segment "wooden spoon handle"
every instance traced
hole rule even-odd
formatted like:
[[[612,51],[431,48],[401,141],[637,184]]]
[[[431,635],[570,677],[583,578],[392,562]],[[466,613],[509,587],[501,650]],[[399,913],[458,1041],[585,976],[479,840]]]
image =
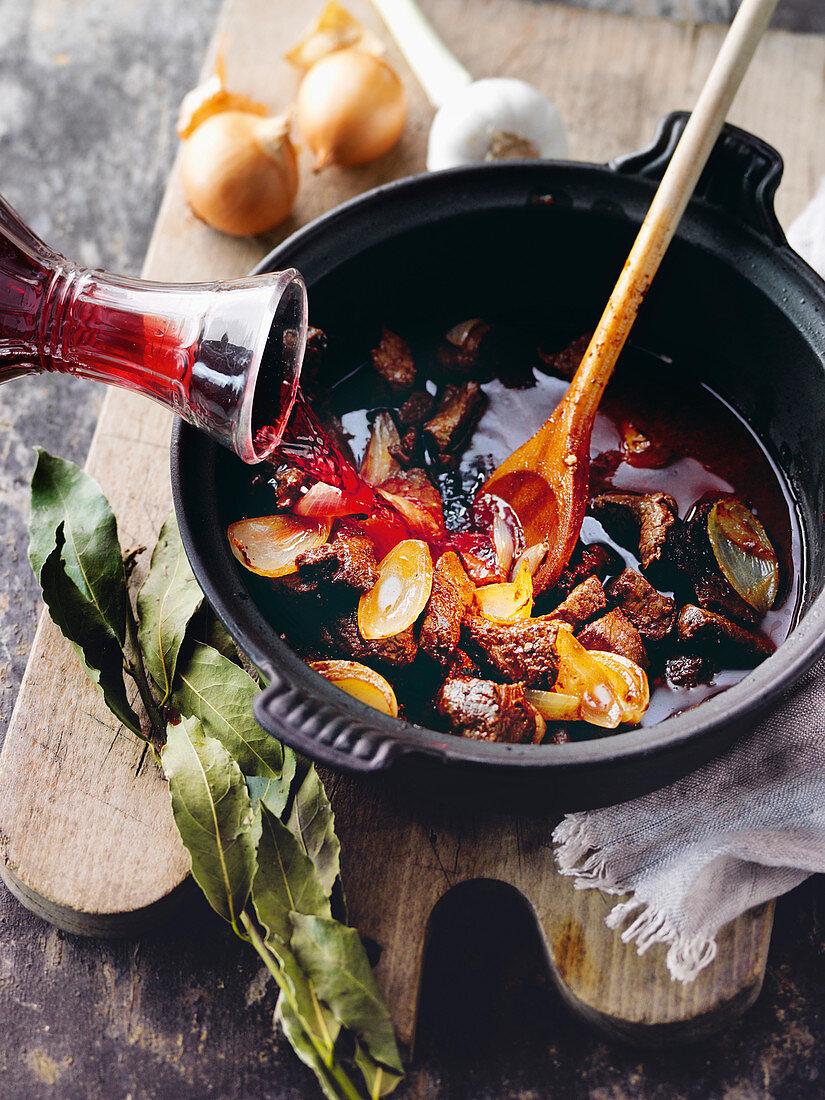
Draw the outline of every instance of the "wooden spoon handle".
[[[713,148],[734,97],[779,0],[743,0],[716,59],[652,202],[626,262],[570,387],[567,398],[577,409],[577,416],[593,415],[638,312],[639,308],[664,255]]]

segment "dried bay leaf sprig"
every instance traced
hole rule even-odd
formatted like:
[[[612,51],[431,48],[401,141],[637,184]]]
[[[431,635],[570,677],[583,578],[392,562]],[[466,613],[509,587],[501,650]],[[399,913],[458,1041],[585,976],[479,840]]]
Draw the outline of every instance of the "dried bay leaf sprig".
[[[259,954],[279,988],[276,1019],[299,1058],[312,1069],[324,1094],[334,1100],[374,1100],[392,1091],[403,1073],[390,1022],[358,934],[335,918],[344,914],[339,847],[332,808],[314,766],[265,733],[252,718],[252,701],[259,688],[254,673],[205,602],[187,560],[173,515],[162,526],[147,576],[132,607],[115,517],[98,484],[75,465],[40,451],[33,479],[29,556],[52,618],[74,647],[89,678],[96,684],[113,714],[133,733],[163,748],[160,759],[168,780],[174,820],[191,860],[193,876],[213,909]],[[129,680],[146,716],[140,719]]]
[[[153,704],[143,670],[131,664],[126,645],[130,616],[125,573],[114,513],[96,482],[76,466],[39,449],[31,486],[31,507],[29,531],[29,559],[54,622],[76,650],[89,679],[99,688],[109,709],[131,732],[143,737],[141,723],[128,698],[123,671],[131,672],[148,708]]]
[[[203,594],[190,568],[179,535],[174,514],[163,523],[151,560],[150,571],[137,596],[138,641],[148,672],[161,694],[160,702],[165,703],[171,694],[179,653],[192,618],[203,603]]]

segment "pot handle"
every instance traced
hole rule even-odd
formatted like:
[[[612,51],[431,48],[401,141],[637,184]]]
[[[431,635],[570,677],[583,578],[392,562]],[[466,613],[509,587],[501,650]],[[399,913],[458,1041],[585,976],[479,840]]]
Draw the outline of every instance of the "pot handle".
[[[773,200],[783,172],[783,160],[773,147],[747,131],[726,123],[723,128],[695,190],[694,195],[709,204],[722,209],[777,245],[786,244],[785,235],[776,217]],[[642,150],[611,161],[609,167],[618,173],[639,176],[657,181],[661,179],[689,118],[689,111],[676,111],[665,116],[660,122],[652,142]]]
[[[316,696],[312,697],[294,687],[281,675],[270,667],[262,670],[270,682],[252,703],[255,720],[268,732],[298,752],[335,769],[368,773],[381,771],[388,768],[397,754],[404,751],[404,745],[385,737],[374,727],[358,722]]]

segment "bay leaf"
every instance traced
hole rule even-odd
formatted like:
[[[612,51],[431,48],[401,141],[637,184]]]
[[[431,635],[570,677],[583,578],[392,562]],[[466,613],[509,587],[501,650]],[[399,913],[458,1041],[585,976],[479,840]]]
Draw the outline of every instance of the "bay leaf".
[[[187,559],[174,513],[164,523],[153,551],[149,572],[137,596],[138,638],[146,669],[159,690],[161,703],[166,702],[170,695],[179,653],[191,619],[202,605],[204,597]]]
[[[190,856],[193,876],[213,908],[241,934],[238,918],[248,899],[256,869],[256,852],[261,831],[261,816],[254,812],[240,769],[220,741],[207,735],[197,717],[189,717],[167,727],[167,742],[162,751],[162,762],[169,784],[173,815],[181,838]]]
[[[196,643],[188,657],[179,669],[174,697],[175,704],[182,714],[198,717],[208,735],[217,739],[231,755],[244,775],[261,777],[273,781],[266,804],[279,814],[286,804],[294,766],[294,757],[286,755],[280,742],[265,732],[253,718],[252,701],[259,691],[258,686],[243,669],[204,643]]]
[[[224,625],[210,609],[208,615],[204,635],[202,640],[212,648],[218,651],[223,656],[237,664],[242,664],[239,651],[232,637]]]
[[[129,703],[124,680],[123,651],[120,643],[98,613],[97,607],[81,592],[67,573],[62,557],[64,524],[61,520],[55,533],[55,547],[42,564],[39,574],[42,595],[54,623],[71,643],[87,676],[102,694],[106,704],[119,721],[139,737],[144,738],[139,718]]]
[[[296,911],[330,917],[330,905],[313,865],[296,838],[277,816],[262,808],[262,831],[258,851],[258,866],[252,886],[252,900],[258,918],[266,933],[265,943],[279,962],[290,995],[280,994],[278,1012],[288,1039],[302,1060],[314,1071],[328,1096],[337,1097],[341,1094],[330,1083],[327,1070],[341,1027],[328,1008],[321,1004],[308,977],[302,970],[290,946],[292,931],[291,913]]]
[[[285,763],[281,778],[276,780],[258,776],[245,776],[246,784],[254,807],[261,803],[267,807],[271,812],[280,817],[283,812],[286,794],[285,789],[291,780],[295,765],[294,756],[288,748],[284,747],[284,755]]]
[[[329,896],[340,873],[340,843],[334,831],[334,813],[321,781],[314,766],[309,761],[301,760],[296,774],[295,791],[287,821],[288,828],[298,837],[304,850],[314,864],[320,880]]]
[[[336,1082],[331,1076],[326,1062],[315,1046],[301,1016],[292,1006],[283,992],[279,997],[276,1012],[276,1018],[280,1023],[285,1036],[300,1060],[314,1072],[323,1093],[330,1100],[342,1100],[343,1093],[336,1087]]]
[[[372,1100],[388,1095],[395,1089],[402,1079],[403,1073],[393,1071],[375,1061],[361,1043],[356,1042],[356,1047],[353,1059],[364,1078],[368,1094]]]
[[[258,850],[258,865],[252,888],[253,903],[260,920],[268,932],[267,943],[273,935],[287,949],[292,935],[291,912],[331,917],[330,904],[313,863],[303,850],[297,838],[274,814],[261,807],[262,829]]]
[[[342,1026],[352,1032],[374,1061],[395,1074],[402,1074],[403,1070],[387,1008],[376,983],[362,943],[356,931],[330,919],[293,912],[289,915],[293,925],[291,945],[302,970],[309,978],[317,994]]]
[[[29,558],[38,581],[44,564],[57,546],[57,531],[62,527],[64,538],[59,554],[66,573],[81,594],[93,606],[96,617],[123,646],[126,633],[126,583],[121,548],[118,540],[116,519],[106,498],[96,481],[74,464],[39,449],[31,484],[31,510],[29,528]]]

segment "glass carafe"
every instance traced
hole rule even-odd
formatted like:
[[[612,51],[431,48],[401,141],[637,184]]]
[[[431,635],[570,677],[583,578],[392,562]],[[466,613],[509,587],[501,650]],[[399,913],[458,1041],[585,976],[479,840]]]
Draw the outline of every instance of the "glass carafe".
[[[294,269],[229,281],[198,284],[165,284],[131,279],[81,267],[49,249],[0,197],[0,382],[25,374],[52,371],[83,376],[138,392],[161,402],[189,422],[211,434],[247,462],[259,462],[277,446],[293,406],[305,347],[307,306],[304,282]]]

